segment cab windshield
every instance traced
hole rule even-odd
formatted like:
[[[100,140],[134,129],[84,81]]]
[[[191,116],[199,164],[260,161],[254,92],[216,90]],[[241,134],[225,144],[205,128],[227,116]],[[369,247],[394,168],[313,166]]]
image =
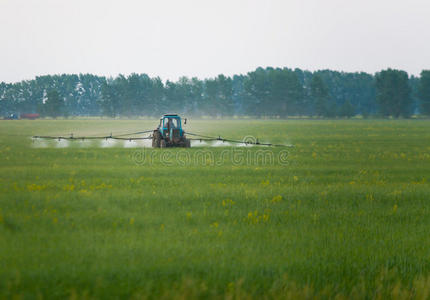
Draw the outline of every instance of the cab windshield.
[[[176,129],[180,128],[180,123],[178,118],[164,118],[164,128],[169,128]]]

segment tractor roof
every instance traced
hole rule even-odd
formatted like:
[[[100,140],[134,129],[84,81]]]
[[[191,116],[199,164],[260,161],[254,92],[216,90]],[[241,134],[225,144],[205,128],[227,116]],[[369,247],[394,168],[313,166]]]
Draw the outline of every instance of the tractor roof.
[[[179,117],[179,115],[177,114],[170,113],[172,114],[168,113],[170,114],[164,114],[163,117],[170,117],[168,116],[173,117]]]

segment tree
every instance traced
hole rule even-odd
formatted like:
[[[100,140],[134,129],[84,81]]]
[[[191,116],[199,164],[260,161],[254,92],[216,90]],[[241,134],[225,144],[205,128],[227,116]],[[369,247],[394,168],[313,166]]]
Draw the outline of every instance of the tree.
[[[341,107],[339,113],[340,116],[343,117],[349,118],[354,116],[355,114],[355,109],[354,107],[349,100],[346,100],[342,106]]]
[[[61,115],[64,115],[64,101],[60,96],[57,90],[53,89],[52,89],[47,92],[47,99],[44,105],[44,109],[45,115],[55,118]]]
[[[232,79],[221,74],[216,78],[217,84],[217,102],[216,100],[217,112],[221,115],[233,116],[234,113],[233,90]]]
[[[191,96],[192,100],[191,104],[190,111],[189,113],[193,113],[198,112],[201,110],[202,106],[203,96],[204,86],[202,81],[195,77],[194,76],[191,80]]]
[[[164,109],[163,105],[164,93],[164,86],[162,80],[158,77],[151,79],[151,91],[150,96],[149,107],[147,108],[148,112],[149,115],[156,116],[163,113],[163,109]]]
[[[267,71],[262,68],[258,68],[254,71],[248,73],[246,78],[244,81],[244,109],[247,114],[257,116],[259,117],[266,114],[271,108],[270,94],[271,89],[270,82],[267,75]]]
[[[420,102],[420,106],[422,114],[430,115],[430,70],[425,70],[421,72],[421,76],[418,91],[418,95]]]
[[[277,68],[278,69],[269,69],[267,73],[269,85],[269,102],[266,108],[266,113],[273,116],[287,117],[289,115],[294,115],[298,114],[298,107],[302,104],[303,96],[303,87],[296,73],[288,68],[281,69]]]
[[[192,84],[191,80],[187,77],[183,76],[184,77],[180,77],[177,83],[177,95],[178,99],[172,101],[176,104],[177,108],[176,111],[180,112],[181,113],[187,113],[192,110],[193,103],[192,94]]]
[[[376,82],[377,96],[376,98],[378,102],[380,111],[384,116],[392,116],[396,118],[400,116],[407,117],[411,116],[411,105],[412,107],[411,91],[408,80],[408,74],[404,71],[399,70],[387,69],[376,74],[375,78]]]
[[[107,81],[103,82],[101,89],[101,93],[102,95],[99,101],[102,109],[102,115],[110,117],[115,117],[118,113],[118,98],[116,89],[111,79]]]
[[[206,79],[205,82],[205,87],[203,104],[203,108],[205,112],[206,113],[213,116],[215,116],[219,113],[218,109],[220,108],[216,105],[216,99],[218,91],[218,83],[216,79]]]
[[[312,77],[312,78],[310,86],[311,90],[311,96],[313,99],[315,114],[318,116],[327,116],[328,96],[328,91],[327,87],[321,78],[318,74],[317,74]]]
[[[12,97],[11,96],[10,90],[11,84],[7,84],[1,81],[0,86],[0,114],[3,115],[9,115],[13,113],[16,113],[16,104]]]
[[[165,104],[163,108],[164,112],[169,111],[180,113],[184,113],[185,107],[187,85],[186,83],[188,79],[182,77],[182,81],[174,82],[167,80],[165,87]]]
[[[379,112],[385,116],[409,116],[412,112],[420,111],[424,114],[429,114],[428,87],[428,70],[422,73],[422,79],[412,76],[408,78],[407,73],[389,69],[373,75],[360,72],[351,73],[326,70],[314,72],[297,69],[260,67],[244,75],[235,75],[231,77],[220,75],[214,78],[204,79],[182,77],[176,81],[168,81],[164,84],[160,78],[152,78],[145,74],[118,75],[114,78],[107,78],[89,74],[67,74],[38,76],[34,79],[13,83],[0,83],[0,114],[41,112],[45,115],[47,91],[56,90],[64,104],[61,114],[67,113],[73,116],[136,116],[149,115],[156,116],[167,111],[190,114],[226,116],[235,114],[240,115],[278,117],[287,117],[291,115],[334,117],[346,114],[352,106],[355,113],[367,116]]]
[[[232,85],[233,93],[232,97],[234,105],[235,110],[235,114],[239,115],[243,115],[245,113],[244,110],[245,95],[244,86],[244,81],[246,77],[245,75],[234,75],[232,79]]]

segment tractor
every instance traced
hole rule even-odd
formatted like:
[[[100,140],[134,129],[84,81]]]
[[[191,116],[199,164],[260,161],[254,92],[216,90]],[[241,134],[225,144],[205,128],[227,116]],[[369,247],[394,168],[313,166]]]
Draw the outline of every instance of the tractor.
[[[177,147],[184,147],[188,148],[191,147],[191,140],[186,138],[185,133],[182,128],[181,117],[176,114],[165,114],[160,118],[160,122],[157,128],[153,131],[152,140],[152,147],[156,148]],[[187,119],[184,119],[184,126],[186,123]]]
[[[222,138],[221,136],[216,137],[212,136],[208,136],[183,130],[181,117],[176,114],[165,114],[160,118],[160,122],[158,126],[155,130],[147,130],[136,132],[113,135],[95,136],[74,136],[72,132],[69,137],[65,135],[59,136],[33,136],[33,139],[54,139],[59,141],[64,140],[68,140],[83,141],[87,139],[93,140],[100,139],[106,140],[111,139],[128,141],[141,140],[152,140],[152,148],[180,147],[191,148],[191,140],[203,142],[219,141],[223,142],[227,142],[227,145],[233,144],[284,147],[294,147],[291,145],[287,145],[267,143],[260,143],[258,139],[254,141],[249,139],[239,140]],[[135,135],[148,134],[152,132],[152,135],[139,137]],[[184,120],[184,126],[187,122],[186,118]],[[185,134],[192,137],[188,139]]]

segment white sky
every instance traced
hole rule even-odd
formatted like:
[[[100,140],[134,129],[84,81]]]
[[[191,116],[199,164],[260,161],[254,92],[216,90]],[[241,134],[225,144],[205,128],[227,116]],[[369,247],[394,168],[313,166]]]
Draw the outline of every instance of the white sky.
[[[423,69],[430,69],[430,0],[320,0],[152,0],[0,0],[0,81],[13,82],[33,78],[37,75],[67,73],[89,73],[110,76],[135,72],[175,80],[182,75],[201,78],[212,77],[221,73],[229,75],[249,72],[259,66],[287,67],[313,70],[327,68],[338,70],[375,72],[388,67],[399,68],[417,75]]]

